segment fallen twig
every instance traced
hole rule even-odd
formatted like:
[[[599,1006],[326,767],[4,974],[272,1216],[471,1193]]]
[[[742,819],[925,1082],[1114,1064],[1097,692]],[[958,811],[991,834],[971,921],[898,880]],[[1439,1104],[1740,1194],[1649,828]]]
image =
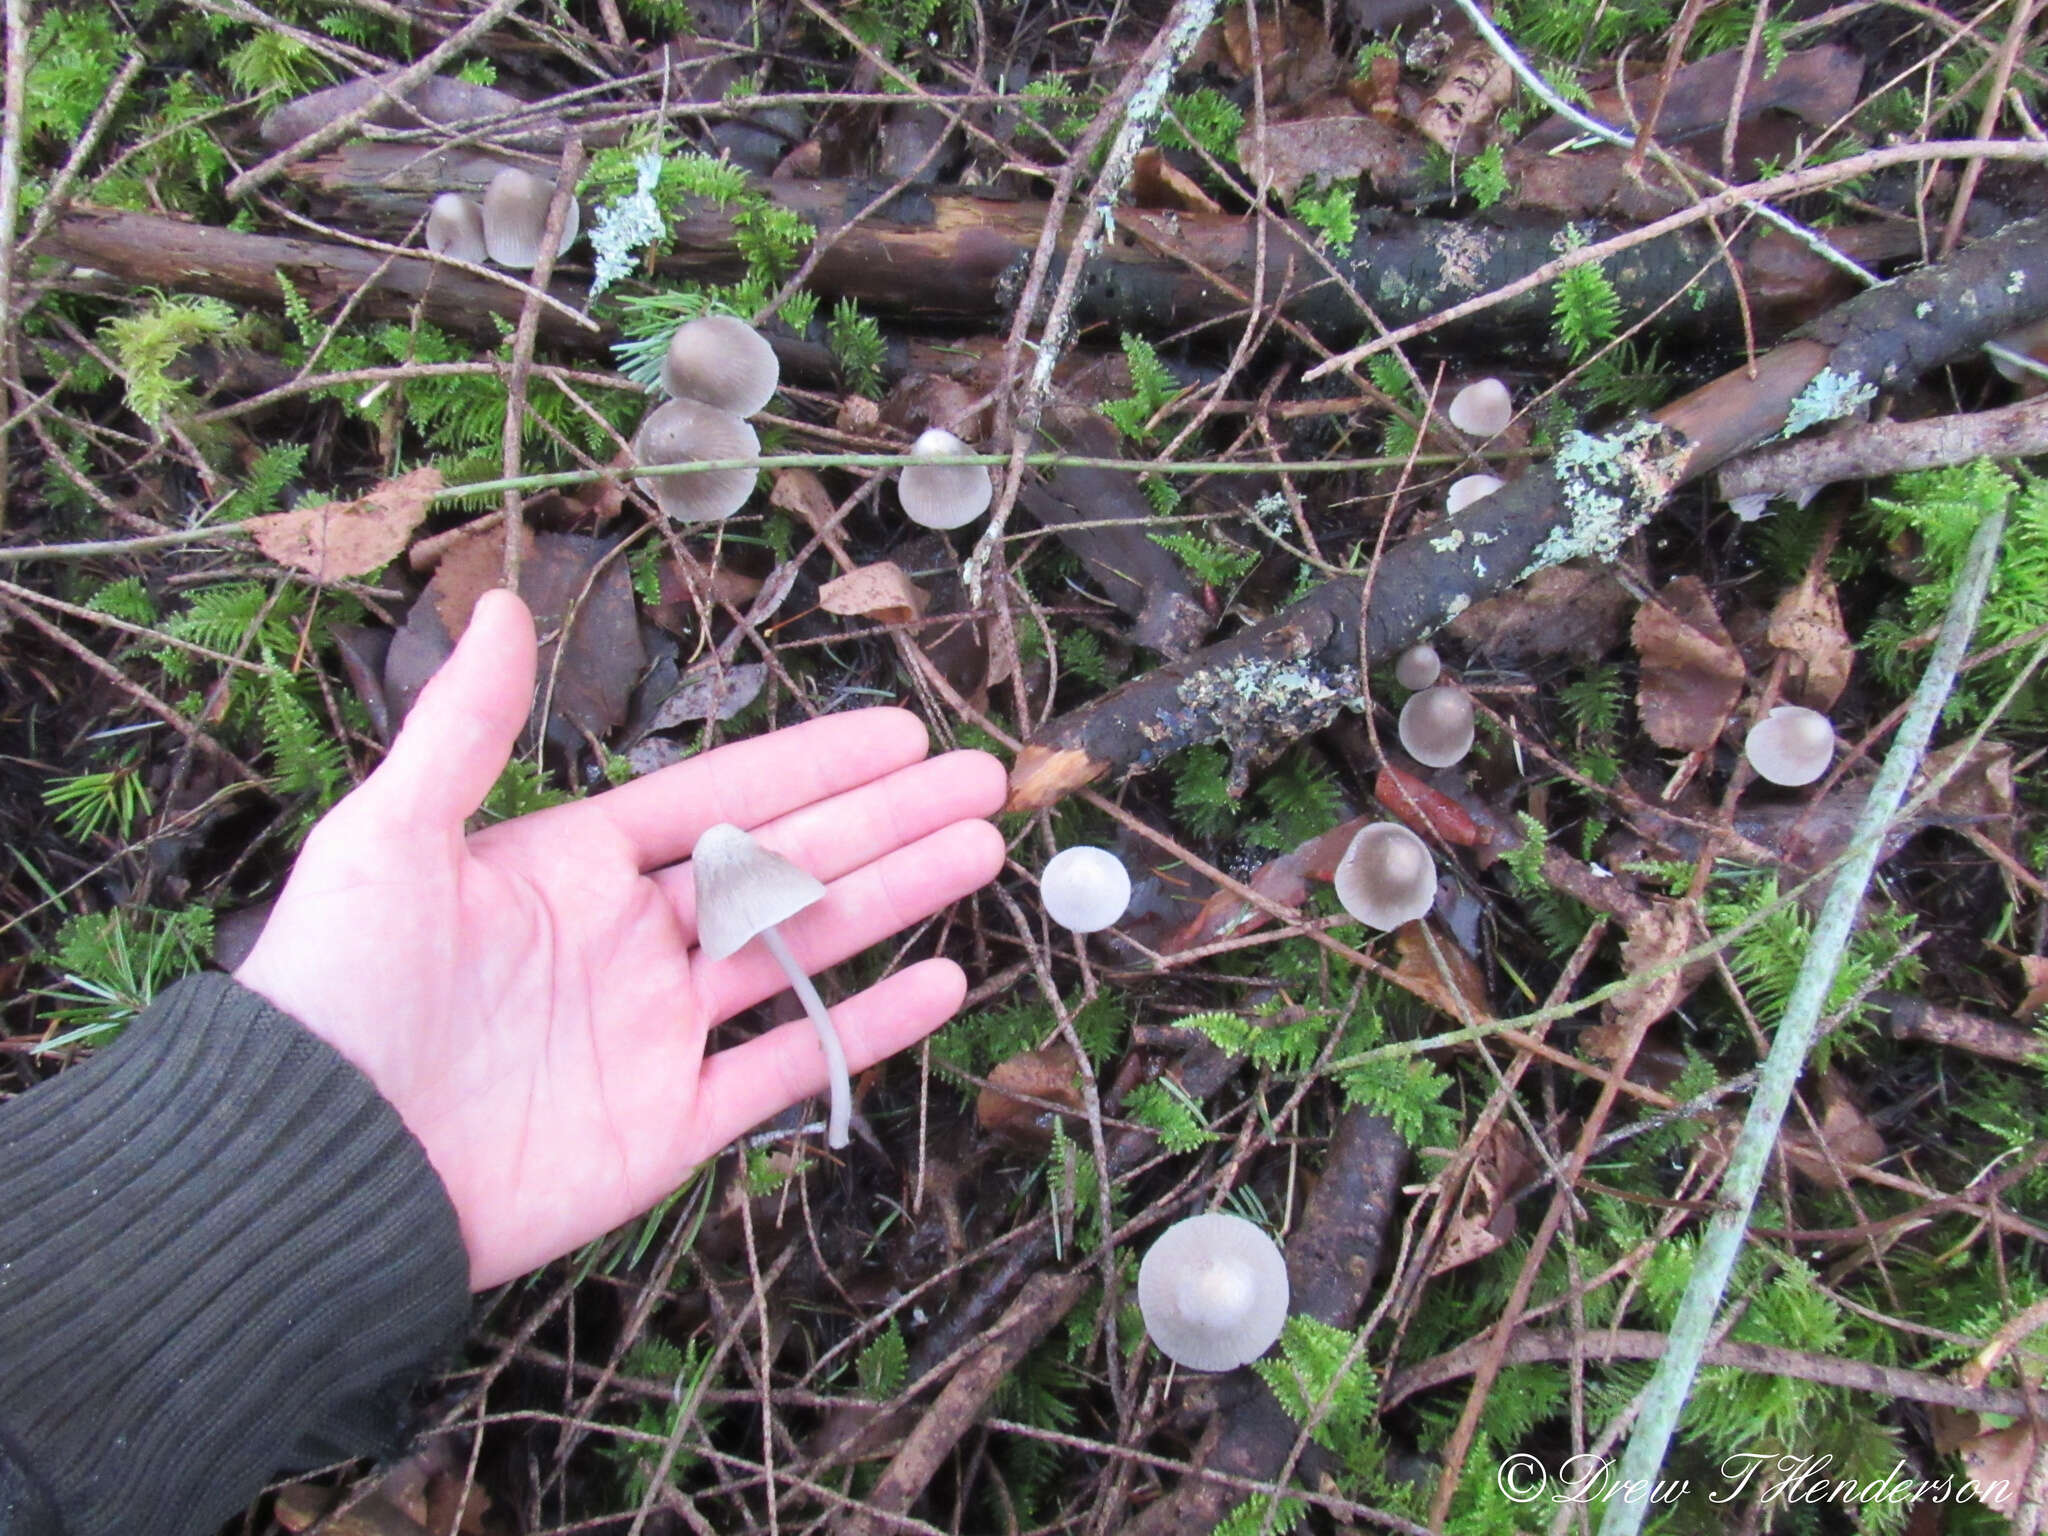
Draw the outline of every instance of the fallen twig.
[[[1720,495],[1731,502],[1743,497],[1789,495],[1844,480],[1875,478],[1909,470],[1965,463],[1980,457],[2020,457],[2048,452],[2048,395],[1989,411],[1920,420],[1846,424],[1824,435],[1760,448],[1723,467],[1716,478]]]

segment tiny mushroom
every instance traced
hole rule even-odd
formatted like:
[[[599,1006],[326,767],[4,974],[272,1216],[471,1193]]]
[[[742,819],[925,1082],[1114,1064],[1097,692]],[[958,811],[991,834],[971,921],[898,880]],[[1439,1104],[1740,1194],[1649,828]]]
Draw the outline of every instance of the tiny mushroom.
[[[905,466],[899,475],[898,494],[905,513],[914,524],[945,531],[961,527],[985,513],[992,499],[993,485],[987,466],[946,462],[971,451],[954,433],[936,427],[923,431],[911,448],[911,456],[918,461]]]
[[[526,270],[536,265],[549,208],[555,192],[555,182],[509,166],[495,175],[485,190],[481,212],[485,243],[490,259],[507,268]],[[573,243],[581,223],[577,202],[570,198],[558,250],[566,250]]]
[[[1369,926],[1389,931],[1427,915],[1434,903],[1437,884],[1435,862],[1424,841],[1399,823],[1383,822],[1364,828],[1354,837],[1334,872],[1333,884],[1341,905],[1350,915]]]
[[[1100,847],[1082,845],[1064,849],[1047,862],[1040,879],[1041,900],[1047,914],[1056,923],[1076,933],[1092,933],[1111,926],[1122,917],[1129,903],[1132,887],[1128,871],[1116,855]]]
[[[634,439],[634,457],[645,466],[756,458],[759,453],[759,440],[751,425],[736,415],[690,399],[674,399],[658,407],[644,419]],[[744,505],[755,486],[756,470],[737,467],[681,474],[644,477],[637,482],[673,521],[686,524],[717,520],[731,515]]]
[[[835,1149],[847,1146],[851,1104],[849,1073],[841,1042],[813,982],[796,961],[776,926],[824,898],[826,887],[807,871],[768,849],[739,827],[723,823],[708,828],[697,840],[691,860],[696,886],[698,941],[704,955],[726,960],[757,936],[783,970],[815,1028],[828,1070],[831,1094],[826,1144]]]
[[[483,263],[487,254],[481,208],[473,199],[457,192],[446,192],[437,197],[430,208],[424,230],[425,245],[430,252],[474,264]]]
[[[1139,1270],[1138,1299],[1147,1334],[1162,1353],[1182,1366],[1199,1371],[1228,1371],[1258,1358],[1277,1340],[1285,1324],[1290,1300],[1289,1278],[1282,1251],[1260,1227],[1236,1215],[1206,1212],[1170,1226],[1147,1251]]]
[[[1492,437],[1504,430],[1513,418],[1512,398],[1506,385],[1500,379],[1488,377],[1479,380],[1461,389],[1451,402],[1446,413],[1451,425],[1463,432],[1478,437]]]
[[[1433,768],[1450,767],[1464,758],[1471,749],[1475,735],[1475,712],[1470,696],[1455,686],[1439,685],[1415,693],[1405,703],[1398,718],[1398,734],[1402,747],[1418,762]]]
[[[1434,647],[1426,643],[1419,643],[1402,652],[1395,665],[1395,677],[1400,686],[1417,691],[1431,687],[1438,680],[1442,669],[1440,656]]]
[[[1464,477],[1452,483],[1447,494],[1447,511],[1454,515],[1481,499],[1501,489],[1505,482],[1490,474],[1482,473]]]
[[[771,345],[749,324],[732,316],[715,313],[680,323],[670,339],[661,372],[661,386],[670,396],[696,400],[743,417],[765,408],[779,384],[779,362]]]
[[[1744,748],[1746,758],[1760,776],[1772,783],[1793,788],[1813,783],[1828,769],[1835,751],[1836,735],[1827,716],[1803,706],[1779,705],[1749,731]]]

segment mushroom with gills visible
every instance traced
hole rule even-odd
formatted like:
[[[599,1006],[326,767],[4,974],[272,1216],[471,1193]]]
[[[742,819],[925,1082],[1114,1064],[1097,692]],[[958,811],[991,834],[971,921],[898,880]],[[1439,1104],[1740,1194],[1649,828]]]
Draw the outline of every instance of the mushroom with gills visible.
[[[1164,1355],[1181,1365],[1200,1371],[1229,1371],[1261,1356],[1279,1338],[1288,1314],[1290,1291],[1285,1259],[1271,1237],[1253,1223],[1226,1213],[1205,1213],[1170,1226],[1146,1253],[1139,1270],[1138,1301],[1148,1336]]]
[[[751,425],[736,415],[693,400],[674,399],[658,407],[644,419],[634,438],[634,458],[649,466],[753,459],[759,457],[759,439]],[[757,472],[749,466],[642,478],[637,482],[674,522],[686,524],[718,520],[740,510],[754,490]]]
[[[1434,904],[1437,882],[1435,862],[1426,844],[1414,832],[1396,823],[1386,822],[1363,828],[1352,840],[1334,872],[1333,885],[1341,905],[1354,919],[1388,932],[1427,915]]]
[[[425,245],[431,253],[479,265],[486,259],[487,251],[481,210],[475,201],[461,193],[447,192],[437,197],[429,210],[424,232]]]
[[[749,324],[730,315],[706,315],[681,323],[670,338],[660,375],[663,389],[673,397],[698,401],[745,418],[765,408],[779,386],[779,362],[771,345]]]
[[[1402,747],[1418,762],[1433,768],[1450,767],[1465,758],[1475,739],[1475,712],[1470,696],[1458,687],[1444,685],[1425,689],[1409,697],[1398,716],[1398,734]]]
[[[756,937],[780,965],[815,1028],[827,1065],[830,1087],[827,1145],[835,1149],[847,1147],[851,1112],[850,1074],[840,1039],[813,982],[796,961],[776,926],[823,899],[827,889],[816,877],[767,848],[738,826],[722,823],[708,828],[699,838],[690,858],[696,887],[698,940],[702,952],[714,959],[728,959]]]
[[[993,484],[987,466],[946,462],[971,451],[957,435],[940,428],[930,428],[920,435],[910,450],[914,461],[903,468],[898,479],[898,495],[906,516],[919,525],[938,530],[958,529],[983,514],[992,502]]]
[[[1506,482],[1493,475],[1482,473],[1464,477],[1452,483],[1447,493],[1446,505],[1448,514],[1454,515],[1481,499],[1501,489]]]
[[[1427,643],[1419,643],[1402,652],[1395,665],[1395,679],[1402,687],[1417,691],[1431,687],[1441,675],[1441,659],[1435,648]]]
[[[1489,377],[1477,381],[1460,390],[1450,403],[1446,414],[1452,426],[1472,436],[1493,437],[1506,429],[1513,417],[1512,397],[1506,385],[1498,379]]]
[[[1040,877],[1041,902],[1051,920],[1075,933],[1094,933],[1119,921],[1127,908],[1133,887],[1124,864],[1110,850],[1082,844],[1062,850],[1047,863]]]
[[[1746,758],[1759,775],[1771,783],[1787,787],[1800,787],[1816,781],[1829,768],[1837,740],[1831,721],[1825,715],[1804,706],[1779,705],[1749,731],[1744,748]]]
[[[514,167],[497,172],[486,188],[482,204],[482,224],[489,259],[510,269],[527,270],[536,265],[550,205],[555,192],[555,183]],[[577,201],[570,197],[557,252],[569,249],[581,225]]]

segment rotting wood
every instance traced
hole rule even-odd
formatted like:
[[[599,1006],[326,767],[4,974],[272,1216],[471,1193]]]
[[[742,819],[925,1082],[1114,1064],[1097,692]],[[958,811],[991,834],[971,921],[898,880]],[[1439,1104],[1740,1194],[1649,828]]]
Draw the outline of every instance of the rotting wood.
[[[1612,558],[1678,488],[1823,408],[1844,416],[1883,389],[1962,356],[2041,313],[2048,290],[2048,218],[2015,223],[1951,258],[1851,299],[1745,369],[1735,369],[1661,410],[1594,435],[1570,433],[1555,461],[1387,551],[1372,578],[1371,607],[1359,632],[1365,577],[1336,577],[1246,632],[1153,671],[1051,722],[1020,752],[1012,770],[1010,810],[1038,809],[1115,770],[1143,770],[1192,745],[1221,741],[1231,748],[1234,775],[1361,704],[1360,660],[1386,660],[1478,601],[1567,558]]]
[[[1847,424],[1819,437],[1763,447],[1723,467],[1715,480],[1723,499],[1760,495],[1786,495],[1843,480],[1879,477],[1910,470],[1965,463],[1980,457],[2018,457],[2048,453],[2048,395],[1987,411],[1936,417],[1924,420]]]

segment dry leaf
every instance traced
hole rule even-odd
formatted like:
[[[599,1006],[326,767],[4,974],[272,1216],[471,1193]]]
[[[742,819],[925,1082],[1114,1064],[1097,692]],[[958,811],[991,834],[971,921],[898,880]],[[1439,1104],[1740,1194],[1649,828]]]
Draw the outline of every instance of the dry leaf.
[[[1149,147],[1140,151],[1133,165],[1130,187],[1132,201],[1137,207],[1221,214],[1222,208],[1194,180],[1171,163],[1157,148]]]
[[[883,561],[857,568],[822,585],[818,600],[826,612],[841,616],[866,616],[886,625],[911,622],[922,616],[930,597],[910,580],[907,574],[893,562]]]
[[[1063,1037],[1040,1049],[1015,1055],[992,1068],[977,1100],[976,1118],[985,1131],[1028,1149],[1042,1149],[1049,1142],[1056,1112],[1079,1116],[1084,1112],[1077,1065],[1071,1048]],[[1057,1110],[1026,1100],[1049,1101]]]
[[[1317,179],[1329,184],[1363,174],[1382,190],[1406,185],[1415,179],[1427,146],[1412,135],[1374,117],[1358,115],[1333,115],[1286,123],[1267,123],[1262,133],[1250,129],[1240,136],[1237,147],[1241,165],[1254,179],[1269,178],[1272,190],[1290,201],[1304,183]]]
[[[1459,804],[1421,780],[1389,765],[1381,768],[1375,780],[1374,797],[1397,818],[1426,839],[1434,838],[1459,847],[1478,847],[1484,838],[1470,814]]]
[[[1291,4],[1262,11],[1257,34],[1257,60],[1269,111],[1306,98],[1337,83],[1345,72],[1318,13]],[[1224,42],[1230,61],[1241,76],[1250,76],[1254,67],[1253,35],[1245,8],[1233,9],[1223,24]]]
[[[273,561],[311,575],[316,582],[330,583],[362,576],[383,567],[403,551],[410,536],[427,514],[432,496],[442,488],[442,474],[430,465],[381,484],[357,500],[325,503],[291,512],[247,519],[259,549]]]
[[[2030,955],[2018,957],[2027,990],[2013,1013],[2016,1018],[2025,1020],[2048,1008],[2048,958]]]
[[[1515,78],[1512,69],[1484,38],[1472,37],[1452,55],[1436,88],[1415,119],[1418,131],[1457,158],[1482,149],[1487,130],[1514,92]]]
[[[1328,882],[1352,838],[1377,817],[1359,817],[1337,826],[1258,868],[1246,883],[1251,889],[1279,905],[1297,907],[1307,896],[1311,880]],[[1163,955],[1186,950],[1231,934],[1250,932],[1272,920],[1267,913],[1227,889],[1213,891],[1193,918],[1152,945]]]
[[[1835,583],[1824,575],[1811,574],[1783,595],[1774,608],[1765,634],[1771,646],[1785,653],[1788,661],[1782,694],[1786,701],[1824,712],[1829,711],[1847,686],[1855,651],[1845,632]]]
[[[1405,989],[1461,1025],[1494,1023],[1484,983],[1475,962],[1453,943],[1441,940],[1433,944],[1423,921],[1404,923],[1395,936],[1398,961],[1392,978]]]
[[[1615,1062],[1632,1031],[1647,1028],[1668,1015],[1697,984],[1706,962],[1690,967],[1663,968],[1703,937],[1690,904],[1673,901],[1654,901],[1631,924],[1621,950],[1623,976],[1647,979],[1603,1004],[1603,1023],[1580,1034],[1579,1049],[1590,1059]],[[1664,1074],[1646,1071],[1641,1080]],[[1634,1064],[1628,1076],[1639,1078]],[[1667,1086],[1653,1080],[1651,1086]]]
[[[715,657],[695,665],[682,675],[674,692],[655,710],[643,735],[692,721],[730,719],[758,697],[766,683],[768,669],[765,663],[724,664]]]
[[[1655,600],[1642,605],[1633,624],[1632,639],[1642,661],[1638,705],[1645,732],[1659,745],[1675,751],[1697,751],[1716,742],[1739,698],[1746,673],[1740,656],[1716,612],[1704,583],[1698,577],[1682,576],[1669,583]]]
[[[1567,565],[1542,570],[1513,591],[1472,605],[1454,620],[1448,629],[1477,656],[1496,662],[1510,664],[1551,657],[1593,662],[1605,656],[1622,638],[1625,616],[1633,599],[1606,568]]]
[[[1820,1088],[1821,1110],[1818,1142],[1802,1120],[1789,1117],[1779,1147],[1793,1170],[1821,1187],[1841,1188],[1844,1176],[1836,1170],[1854,1165],[1873,1165],[1885,1157],[1887,1149],[1881,1135],[1853,1099],[1847,1082],[1833,1070],[1824,1075]]]
[[[2019,1512],[2023,1490],[2045,1430],[2038,1420],[2022,1420],[1966,1443],[1959,1452],[1972,1490],[1980,1501],[1998,1513],[2010,1515]]]
[[[772,506],[795,515],[815,533],[830,525],[834,511],[834,502],[819,476],[809,469],[798,468],[776,472],[769,497]]]
[[[1985,741],[1972,748],[1966,739],[1929,754],[1922,763],[1915,780],[1916,791],[1944,774],[1948,780],[1933,798],[1933,807],[1962,831],[1979,831],[2010,853],[2015,809],[2012,750],[2009,744]]]
[[[1527,1185],[1538,1166],[1523,1132],[1509,1120],[1498,1120],[1475,1152],[1455,1211],[1429,1272],[1433,1276],[1489,1255],[1502,1247],[1515,1231],[1514,1195]]]

